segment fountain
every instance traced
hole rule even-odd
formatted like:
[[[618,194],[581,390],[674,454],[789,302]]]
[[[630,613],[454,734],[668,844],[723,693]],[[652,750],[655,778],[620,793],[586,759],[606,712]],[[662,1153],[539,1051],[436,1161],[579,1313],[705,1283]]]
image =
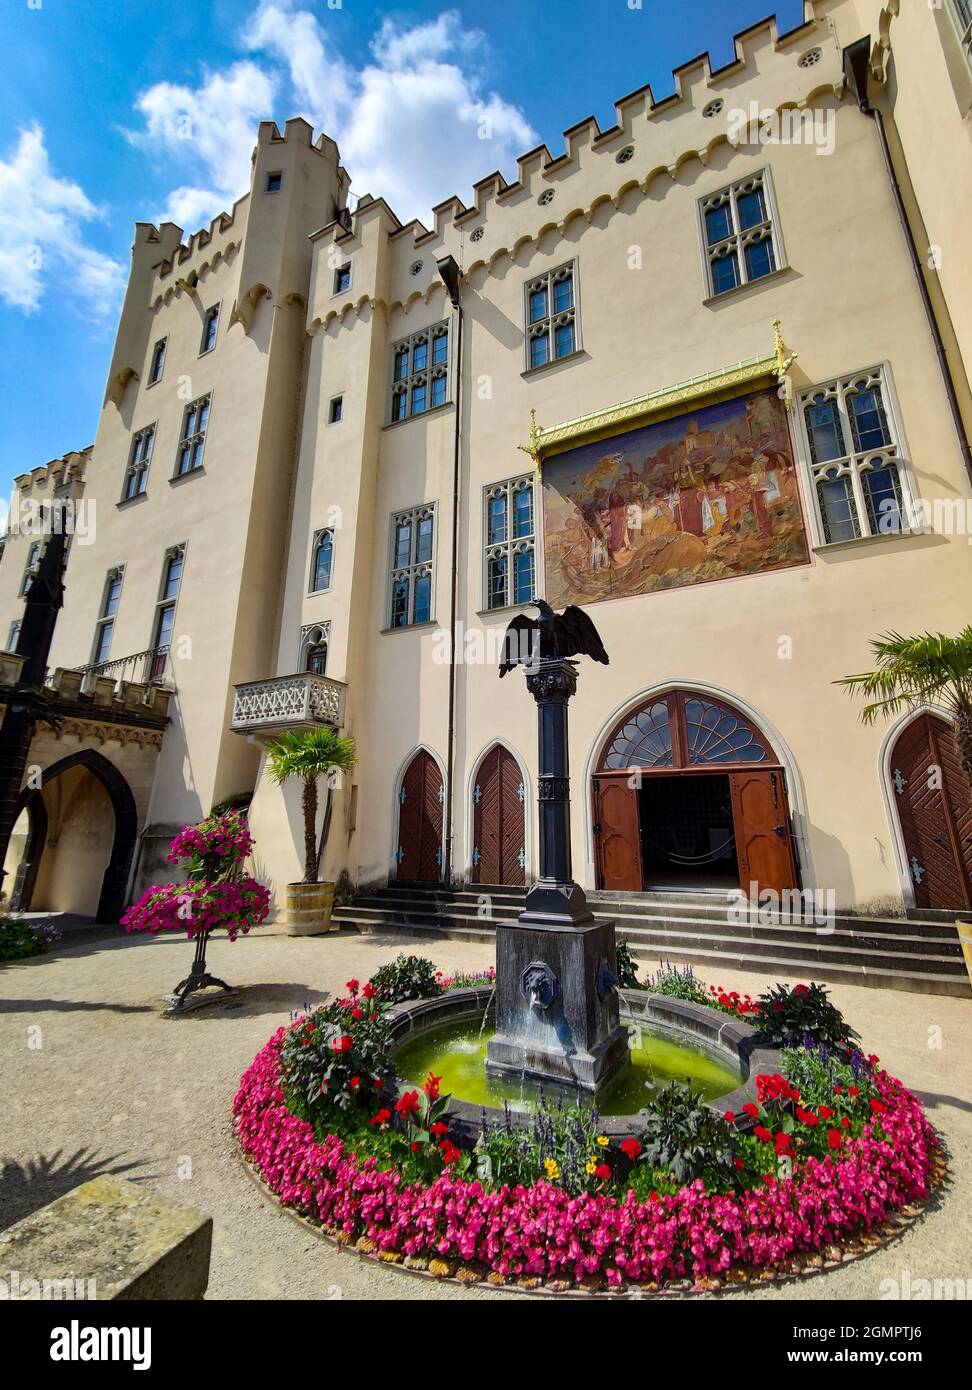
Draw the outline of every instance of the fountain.
[[[559,616],[541,600],[539,621],[519,614],[508,628],[500,676],[521,665],[538,710],[539,776],[538,796],[540,877],[527,893],[523,911],[514,922],[496,922],[496,985],[393,1006],[388,1015],[400,1080],[419,1082],[429,1070],[443,1075],[444,1089],[454,1095],[450,1113],[455,1129],[474,1142],[485,1108],[511,1103],[520,1115],[529,1110],[541,1090],[587,1098],[605,1117],[605,1132],[630,1133],[655,1087],[673,1078],[686,1079],[710,1101],[730,1093],[737,1097],[756,1052],[752,1031],[698,1004],[617,988],[615,922],[595,920],[582,888],[573,881],[570,850],[568,704],[577,689],[578,663],[570,658],[585,654],[605,664],[609,660],[592,622],[580,608],[570,606]]]
[[[489,1071],[524,1074],[540,1082],[568,1085],[593,1093],[605,1086],[628,1061],[627,1033],[620,1024],[617,992],[614,922],[594,920],[583,890],[572,880],[569,813],[568,703],[577,688],[577,663],[567,658],[578,649],[577,640],[566,641],[552,612],[540,620],[540,652],[525,666],[526,684],[538,706],[540,878],[528,891],[523,912],[515,923],[497,923],[496,998],[496,1032],[486,1052]],[[585,649],[603,661],[608,660],[591,621],[577,608],[566,613],[580,615],[589,630]],[[547,643],[545,628],[554,628]]]

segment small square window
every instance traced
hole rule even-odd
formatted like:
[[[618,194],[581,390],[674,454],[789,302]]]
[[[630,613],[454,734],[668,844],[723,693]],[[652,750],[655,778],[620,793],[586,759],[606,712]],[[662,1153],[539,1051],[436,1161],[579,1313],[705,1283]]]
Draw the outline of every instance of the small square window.
[[[328,419],[331,424],[337,423],[341,421],[343,414],[343,395],[339,395],[331,399],[329,404]]]
[[[334,294],[347,292],[351,286],[351,266],[349,262],[335,270],[334,279]]]
[[[266,193],[275,193],[279,192],[282,186],[283,175],[281,171],[274,171],[267,174],[266,183]]]

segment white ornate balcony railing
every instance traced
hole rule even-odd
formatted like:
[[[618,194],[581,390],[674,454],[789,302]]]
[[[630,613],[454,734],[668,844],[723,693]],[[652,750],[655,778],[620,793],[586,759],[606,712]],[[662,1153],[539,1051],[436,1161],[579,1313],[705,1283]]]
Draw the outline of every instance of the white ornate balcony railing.
[[[344,720],[346,684],[315,673],[305,672],[236,685],[231,730],[242,733],[259,732],[271,733],[322,724],[340,728]]]

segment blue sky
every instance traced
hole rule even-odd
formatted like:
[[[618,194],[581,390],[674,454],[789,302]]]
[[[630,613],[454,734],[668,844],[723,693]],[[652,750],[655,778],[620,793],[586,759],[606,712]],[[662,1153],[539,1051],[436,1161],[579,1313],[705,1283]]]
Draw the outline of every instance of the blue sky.
[[[400,216],[426,218],[431,205],[455,193],[468,201],[471,182],[498,167],[512,178],[517,154],[542,140],[557,153],[563,129],[593,112],[604,127],[614,122],[613,100],[649,81],[657,98],[671,91],[671,68],[708,48],[716,65],[731,58],[731,35],[767,14],[773,0],[640,0],[557,0],[464,0],[377,4],[369,0],[65,0],[5,0],[0,35],[7,59],[0,91],[0,347],[4,406],[0,420],[0,496],[7,497],[12,476],[93,441],[130,251],[133,222],[168,216],[190,233],[243,192],[258,119],[303,115],[338,141],[356,193],[384,194]],[[776,0],[781,30],[802,21],[803,0]],[[491,140],[481,139],[482,115],[489,116]]]

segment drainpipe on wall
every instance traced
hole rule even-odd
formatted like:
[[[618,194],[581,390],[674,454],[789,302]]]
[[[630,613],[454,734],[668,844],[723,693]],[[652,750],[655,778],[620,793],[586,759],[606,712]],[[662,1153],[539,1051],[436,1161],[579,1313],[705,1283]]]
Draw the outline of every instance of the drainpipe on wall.
[[[972,452],[963,421],[953,378],[935,311],[924,276],[920,259],[894,167],[881,111],[870,104],[867,89],[871,43],[870,37],[866,36],[843,49],[843,69],[849,87],[858,102],[861,112],[872,119],[875,125],[889,182],[935,348],[954,426],[958,439],[967,475],[972,485]]]
[[[451,576],[450,625],[451,656],[449,679],[446,788],[445,797],[445,853],[442,878],[447,888],[451,886],[452,878],[454,803],[453,790],[455,755],[455,718],[457,673],[456,640],[458,581],[460,495],[462,347],[463,317],[459,292],[461,269],[451,254],[437,261],[437,269],[447,289],[451,303],[457,314],[453,488],[451,552],[452,571]]]

